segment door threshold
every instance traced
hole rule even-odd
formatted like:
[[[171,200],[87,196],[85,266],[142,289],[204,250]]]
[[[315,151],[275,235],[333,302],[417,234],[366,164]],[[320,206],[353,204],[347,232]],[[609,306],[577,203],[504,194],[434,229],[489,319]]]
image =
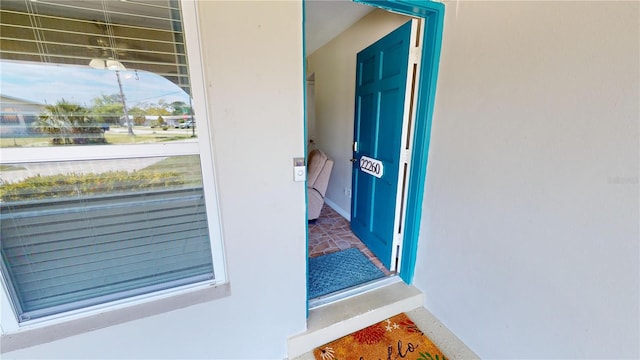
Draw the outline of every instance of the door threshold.
[[[400,277],[396,274],[377,279],[358,285],[309,300],[308,305],[309,310],[313,310],[339,301],[343,300],[390,285],[402,281]]]
[[[422,293],[414,287],[406,284],[395,275],[387,278],[376,281],[377,288],[360,292],[359,294],[317,307],[309,311],[306,331],[291,337],[287,340],[288,350],[288,358],[292,359],[308,352],[319,346],[403,312],[408,312],[423,305],[424,297]],[[313,355],[307,358],[312,359]]]

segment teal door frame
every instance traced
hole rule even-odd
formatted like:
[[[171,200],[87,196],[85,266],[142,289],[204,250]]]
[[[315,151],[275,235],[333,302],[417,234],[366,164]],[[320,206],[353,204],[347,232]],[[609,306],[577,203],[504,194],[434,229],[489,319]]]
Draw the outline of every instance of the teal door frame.
[[[409,285],[413,279],[415,268],[424,194],[429,146],[436,91],[437,80],[441,50],[445,8],[443,4],[424,0],[388,0],[384,1],[368,0],[352,0],[355,2],[410,16],[424,18],[421,69],[418,84],[417,112],[414,127],[413,151],[411,161],[411,170],[408,187],[408,195],[405,216],[402,261],[399,276]],[[304,125],[306,134],[306,64],[303,68],[304,90]],[[303,19],[302,24],[303,46],[303,59],[306,59],[305,28],[305,7],[303,3]],[[305,154],[307,149],[305,143]]]

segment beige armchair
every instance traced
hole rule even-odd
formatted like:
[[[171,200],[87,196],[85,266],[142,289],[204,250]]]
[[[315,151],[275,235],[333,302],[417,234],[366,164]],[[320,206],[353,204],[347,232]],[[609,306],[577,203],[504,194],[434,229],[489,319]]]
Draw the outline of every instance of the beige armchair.
[[[312,220],[317,219],[320,215],[321,210],[324,203],[324,199],[333,165],[333,161],[327,158],[329,157],[321,151],[316,149],[310,152],[308,160],[307,171],[307,187],[308,209],[308,220]]]

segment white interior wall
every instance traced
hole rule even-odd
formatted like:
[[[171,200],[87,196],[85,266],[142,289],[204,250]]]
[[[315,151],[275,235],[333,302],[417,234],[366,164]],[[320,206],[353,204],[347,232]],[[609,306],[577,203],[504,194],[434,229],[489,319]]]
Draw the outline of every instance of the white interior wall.
[[[351,27],[311,54],[307,59],[307,74],[315,73],[315,127],[317,147],[325,152],[335,162],[325,198],[336,206],[338,211],[344,215],[350,214],[350,197],[345,192],[345,188],[351,190],[352,153],[356,65],[356,54],[410,19],[406,17],[380,10],[374,10]]]
[[[112,359],[161,358],[187,359],[206,358],[283,359],[286,355],[286,339],[293,334],[304,331],[306,324],[305,234],[306,230],[304,182],[293,182],[292,157],[304,156],[303,102],[302,29],[302,8],[300,2],[225,2],[203,1],[199,3],[204,57],[213,132],[221,212],[231,295],[225,298],[154,316],[109,327],[2,355],[2,359],[49,358],[68,359],[108,358]]]
[[[639,163],[639,2],[468,2],[446,1],[445,26],[429,157],[415,285],[426,293],[426,306],[482,358],[639,358],[639,349]]]

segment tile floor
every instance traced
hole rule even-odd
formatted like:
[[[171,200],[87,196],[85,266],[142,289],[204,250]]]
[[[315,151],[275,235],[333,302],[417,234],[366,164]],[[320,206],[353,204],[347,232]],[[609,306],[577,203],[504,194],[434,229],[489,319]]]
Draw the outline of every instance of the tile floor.
[[[352,232],[348,221],[330,207],[325,204],[322,209],[320,216],[315,223],[309,225],[309,236],[308,245],[309,257],[314,257],[354,247],[358,248],[361,252],[371,260],[386,276],[391,274],[375,256]]]

